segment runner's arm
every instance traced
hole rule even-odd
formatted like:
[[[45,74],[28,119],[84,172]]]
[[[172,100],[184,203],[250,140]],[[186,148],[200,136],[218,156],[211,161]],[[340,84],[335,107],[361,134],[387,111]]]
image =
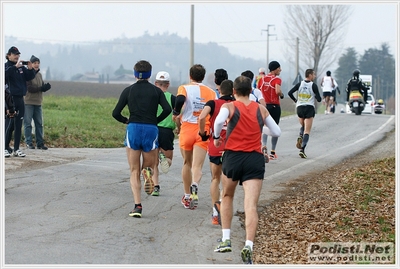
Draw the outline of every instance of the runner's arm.
[[[289,97],[296,103],[297,103],[297,99],[294,97],[293,93],[297,91],[298,91],[300,84],[300,83],[296,84],[288,93]]]
[[[125,124],[129,123],[129,119],[123,116],[121,113],[124,108],[127,104],[128,92],[130,91],[126,90],[129,88],[126,88],[121,94],[119,99],[112,113],[112,116],[118,121]]]
[[[254,94],[257,98],[259,103],[265,107],[266,105],[266,103],[262,93],[261,90],[260,90],[256,88],[255,88],[253,92],[254,92]]]
[[[172,108],[171,107],[166,99],[165,95],[160,89],[159,102],[160,106],[161,104],[162,109],[163,109],[161,113],[157,118],[157,123],[161,122],[162,121],[166,118],[167,118],[170,113],[172,112]]]
[[[284,96],[282,91],[281,89],[281,85],[277,83],[276,85],[275,83],[275,91],[277,95],[278,96],[282,98],[284,97],[282,96]]]
[[[228,108],[224,106],[222,106],[215,120],[213,128],[213,136],[215,137],[219,137],[222,129],[225,122],[228,118],[230,113]]]
[[[312,85],[312,89],[315,95],[316,100],[319,102],[321,102],[322,98],[321,98],[317,84],[313,83]]]
[[[265,125],[263,128],[263,133],[275,137],[279,137],[281,134],[281,130],[274,120],[271,115],[269,115],[265,118],[265,122],[264,120]]]
[[[205,134],[206,117],[210,114],[211,110],[211,107],[207,105],[207,102],[203,109],[200,115],[199,116],[199,134]]]
[[[184,95],[177,95],[175,105],[173,111],[173,115],[177,116],[178,115],[179,115],[183,106],[185,102],[186,98]]]

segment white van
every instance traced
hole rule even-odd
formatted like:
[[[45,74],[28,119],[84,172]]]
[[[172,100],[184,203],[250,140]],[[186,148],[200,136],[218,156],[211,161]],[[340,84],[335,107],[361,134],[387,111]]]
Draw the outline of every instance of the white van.
[[[365,107],[363,111],[362,112],[362,113],[366,113],[373,114],[374,112],[375,99],[373,95],[369,93],[368,92],[367,100],[367,104],[365,104]]]

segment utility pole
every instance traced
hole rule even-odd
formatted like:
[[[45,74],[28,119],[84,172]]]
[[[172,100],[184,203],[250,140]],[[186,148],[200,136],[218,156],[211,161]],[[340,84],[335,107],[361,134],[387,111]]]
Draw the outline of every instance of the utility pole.
[[[190,64],[189,68],[191,68],[194,64],[194,5],[191,5],[191,18],[190,35]]]
[[[269,29],[271,27],[275,25],[268,24],[267,27],[267,29],[262,29],[262,31],[266,31],[267,33],[267,51],[266,62],[267,60],[266,64],[266,68],[268,68],[269,62],[269,37],[272,36],[276,36],[276,34],[270,34]]]

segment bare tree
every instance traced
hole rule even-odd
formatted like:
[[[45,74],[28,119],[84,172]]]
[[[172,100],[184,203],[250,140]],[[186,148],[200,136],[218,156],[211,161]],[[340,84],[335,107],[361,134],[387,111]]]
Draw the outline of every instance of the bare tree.
[[[286,10],[285,30],[286,42],[288,45],[288,55],[293,55],[292,59],[295,59],[296,49],[296,39],[299,38],[299,62],[309,68],[313,68],[318,76],[320,75],[318,71],[319,69],[323,70],[330,66],[333,62],[337,60],[341,51],[344,38],[346,31],[347,22],[352,12],[352,7],[343,5],[287,5]]]

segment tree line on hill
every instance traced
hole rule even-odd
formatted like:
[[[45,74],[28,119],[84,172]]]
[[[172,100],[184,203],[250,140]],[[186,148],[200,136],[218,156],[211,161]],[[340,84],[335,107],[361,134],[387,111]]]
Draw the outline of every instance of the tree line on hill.
[[[105,83],[109,79],[125,74],[133,74],[133,66],[138,60],[147,59],[153,66],[153,78],[157,71],[164,70],[169,72],[171,76],[171,86],[176,87],[183,83],[188,82],[189,60],[190,51],[189,40],[169,33],[150,35],[146,33],[142,36],[135,38],[117,38],[112,40],[89,43],[83,45],[67,44],[57,44],[45,43],[39,44],[29,41],[20,40],[14,37],[5,37],[5,46],[9,47],[15,45],[19,47],[23,59],[28,59],[33,54],[41,59],[41,67],[46,74],[45,78],[49,80],[70,81],[75,77],[87,73],[98,73],[100,78],[99,82]],[[333,70],[334,78],[338,81],[340,89],[343,93],[347,82],[356,68],[360,69],[361,74],[369,74],[373,76],[373,93],[376,98],[387,100],[395,97],[395,60],[388,45],[383,43],[380,48],[370,48],[360,55],[352,48],[347,48],[345,53],[337,60],[338,68]],[[233,79],[246,69],[252,70],[257,75],[258,68],[265,65],[263,59],[258,60],[232,55],[227,48],[212,42],[205,44],[195,43],[195,63],[201,63],[206,67],[207,73],[204,83],[208,85],[214,85],[214,71],[219,68],[228,70],[229,78]],[[293,85],[294,77],[286,70],[290,68],[284,68],[281,75],[285,94]],[[337,97],[340,102],[345,102],[345,93]],[[287,66],[291,63],[278,60],[283,67]],[[316,81],[319,87],[320,82]],[[302,75],[304,71],[300,71]]]

